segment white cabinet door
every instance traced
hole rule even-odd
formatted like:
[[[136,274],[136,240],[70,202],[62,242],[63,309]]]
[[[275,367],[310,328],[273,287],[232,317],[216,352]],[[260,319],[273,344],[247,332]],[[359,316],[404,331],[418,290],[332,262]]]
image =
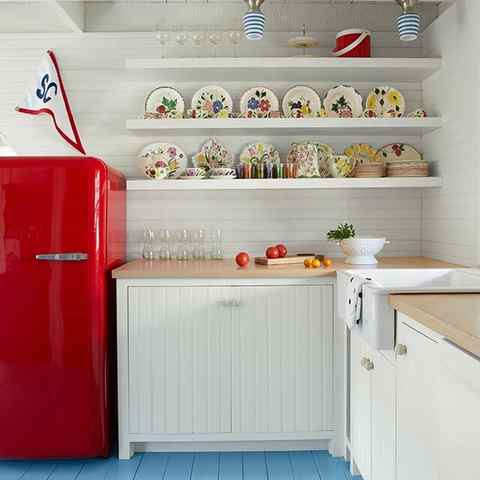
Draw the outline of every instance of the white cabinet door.
[[[435,358],[437,345],[434,341],[400,321],[397,327],[397,346],[406,346],[406,351],[401,355],[397,353],[397,480],[437,480],[437,459],[435,453],[436,436],[435,409],[435,385],[436,373]]]
[[[129,354],[129,407],[130,411],[129,428],[130,433],[202,433],[231,431],[231,309],[225,306],[225,300],[229,299],[229,287],[144,287],[128,288]]]
[[[255,286],[251,287],[234,287],[232,295],[239,305],[233,308],[232,423],[233,431],[242,433],[319,432],[333,430],[333,350],[333,288],[329,286]]]
[[[374,364],[373,353],[369,346],[363,339],[358,332],[353,329],[351,333],[350,350],[350,424],[351,448],[354,460],[364,480],[371,480],[372,421],[372,380]]]
[[[395,366],[384,357],[381,353],[376,351],[374,355],[374,368],[372,378],[372,463],[371,475],[372,480],[395,480],[396,452],[395,446],[396,438],[395,424],[396,408],[395,402],[396,396],[396,375]]]
[[[436,398],[439,430],[438,435],[439,450],[438,455],[440,480],[450,480],[456,478],[464,480],[478,480],[480,476],[480,445],[479,441],[480,425],[480,359],[445,341],[441,341],[439,345],[439,361],[440,373]]]

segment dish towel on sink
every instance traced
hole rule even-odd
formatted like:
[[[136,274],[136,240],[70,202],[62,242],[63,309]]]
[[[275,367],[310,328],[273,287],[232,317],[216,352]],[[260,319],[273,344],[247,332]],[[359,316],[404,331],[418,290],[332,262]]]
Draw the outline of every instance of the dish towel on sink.
[[[362,288],[364,284],[369,283],[372,279],[355,276],[351,276],[348,280],[345,313],[345,321],[349,327],[351,329],[357,326],[361,323],[362,313]]]

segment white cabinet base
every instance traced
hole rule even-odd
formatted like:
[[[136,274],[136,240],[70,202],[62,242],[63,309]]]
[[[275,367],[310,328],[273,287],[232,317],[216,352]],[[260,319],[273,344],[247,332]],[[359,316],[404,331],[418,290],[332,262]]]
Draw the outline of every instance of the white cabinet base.
[[[333,329],[334,325],[333,284],[331,279],[314,279],[301,282],[293,280],[252,280],[248,283],[229,280],[182,281],[153,279],[149,280],[121,280],[117,283],[118,315],[119,458],[130,458],[135,451],[207,451],[332,449],[335,435],[333,400]]]

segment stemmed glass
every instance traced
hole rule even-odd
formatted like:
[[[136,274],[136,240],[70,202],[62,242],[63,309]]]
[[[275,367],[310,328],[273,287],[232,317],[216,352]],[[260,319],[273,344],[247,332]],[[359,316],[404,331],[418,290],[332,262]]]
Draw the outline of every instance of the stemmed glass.
[[[160,30],[156,32],[155,37],[161,46],[161,57],[164,58],[165,56],[165,47],[170,39],[170,35],[166,32]]]
[[[233,45],[234,57],[238,57],[238,46],[240,42],[241,38],[241,33],[238,31],[231,31],[228,36],[229,39],[231,44]]]
[[[206,37],[205,33],[200,31],[201,32],[193,32],[191,35],[191,39],[192,45],[198,49],[205,46],[206,41]],[[196,56],[200,56],[202,55],[198,55]]]
[[[214,46],[214,57],[218,56],[217,55],[217,47],[221,44],[222,40],[222,33],[220,32],[211,32],[208,36],[209,43]]]

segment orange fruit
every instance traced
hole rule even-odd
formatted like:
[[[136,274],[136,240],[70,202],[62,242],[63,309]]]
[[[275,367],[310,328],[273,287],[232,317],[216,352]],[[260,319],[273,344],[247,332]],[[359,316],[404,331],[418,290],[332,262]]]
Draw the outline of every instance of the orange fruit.
[[[329,258],[325,258],[323,261],[324,266],[327,267],[327,268],[332,266],[333,265],[333,261],[330,259]]]
[[[318,259],[316,258],[312,260],[312,267],[315,268],[319,268],[321,265],[321,261]]]
[[[308,258],[304,260],[304,264],[305,268],[311,268],[312,266],[312,259]]]

